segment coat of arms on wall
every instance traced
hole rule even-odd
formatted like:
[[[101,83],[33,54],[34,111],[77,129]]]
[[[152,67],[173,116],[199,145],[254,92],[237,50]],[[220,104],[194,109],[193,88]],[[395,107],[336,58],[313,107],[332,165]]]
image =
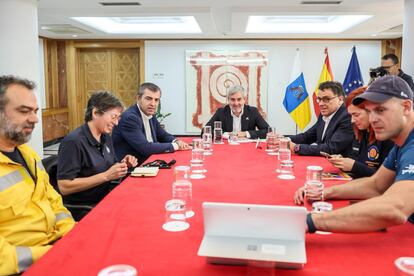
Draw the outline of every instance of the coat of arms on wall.
[[[267,51],[216,51],[186,50],[186,69],[187,113],[186,132],[199,133],[201,128],[211,117],[218,108],[224,106],[227,102],[226,96],[229,88],[234,85],[241,85],[246,89],[248,98],[246,103],[257,107],[259,111],[265,116],[265,111],[267,104],[267,77],[268,55]]]

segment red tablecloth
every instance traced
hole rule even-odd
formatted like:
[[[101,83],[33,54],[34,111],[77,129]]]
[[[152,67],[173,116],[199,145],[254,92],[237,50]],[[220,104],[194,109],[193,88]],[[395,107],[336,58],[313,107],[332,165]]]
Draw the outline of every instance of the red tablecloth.
[[[223,145],[214,145],[214,155],[206,157],[205,164],[208,171],[205,179],[193,181],[193,208],[196,214],[189,220],[191,227],[186,231],[177,233],[165,232],[161,227],[164,221],[164,202],[171,198],[171,185],[173,181],[173,170],[161,170],[156,178],[128,178],[109,195],[63,239],[56,243],[54,247],[24,275],[95,275],[104,267],[115,264],[129,264],[136,267],[140,276],[153,275],[245,275],[248,268],[244,267],[207,264],[204,258],[196,255],[203,235],[203,222],[201,204],[206,201],[293,205],[293,192],[304,183],[306,166],[310,164],[322,165],[326,171],[333,171],[331,166],[323,157],[304,157],[294,156],[296,180],[287,181],[278,179],[275,172],[276,164],[276,157],[267,155],[263,149],[256,149],[252,143],[237,146]],[[306,234],[306,244],[308,261],[303,270],[285,270],[277,269],[273,272],[278,275],[394,275],[394,260],[401,256],[414,256],[414,226],[408,223],[405,225],[391,228],[386,232],[379,232],[367,234],[332,234],[328,235]],[[173,158],[177,160],[177,165],[189,165],[190,151],[154,156],[168,161]],[[334,209],[346,204],[345,202],[334,202]],[[337,180],[324,185],[340,184]]]

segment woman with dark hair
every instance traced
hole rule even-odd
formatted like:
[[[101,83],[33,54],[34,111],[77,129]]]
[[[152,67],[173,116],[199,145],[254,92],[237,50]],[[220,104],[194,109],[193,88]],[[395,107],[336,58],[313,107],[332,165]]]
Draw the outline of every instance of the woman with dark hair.
[[[336,167],[350,174],[354,178],[366,177],[374,174],[378,168],[379,168],[393,146],[393,142],[389,140],[383,141],[377,141],[373,130],[369,123],[369,115],[366,110],[352,104],[352,100],[357,96],[363,93],[368,87],[360,87],[351,92],[346,98],[345,104],[350,115],[353,126],[354,134],[355,138],[349,153],[349,158],[345,158],[340,155],[332,155],[328,160]]]
[[[114,182],[124,177],[127,173],[128,167],[133,167],[137,165],[137,160],[134,156],[128,155],[124,157],[122,161],[118,162],[114,150],[111,135],[112,129],[116,125],[124,108],[121,102],[112,93],[105,91],[93,93],[88,101],[85,113],[85,124],[76,129],[66,136],[61,143],[59,149],[57,178],[58,180],[58,186],[63,198],[65,204],[83,204],[93,206],[103,199],[119,182]],[[77,216],[73,214],[75,219],[79,220],[84,214]]]

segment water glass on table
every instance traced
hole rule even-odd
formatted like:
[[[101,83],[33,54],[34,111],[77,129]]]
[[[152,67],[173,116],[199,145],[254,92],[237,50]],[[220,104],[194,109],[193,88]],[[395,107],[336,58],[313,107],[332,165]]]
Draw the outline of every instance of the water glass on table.
[[[185,213],[187,218],[194,216],[194,212],[192,209],[192,184],[190,180],[190,166],[178,166],[174,168],[175,180],[172,185],[172,195],[173,199],[180,199],[184,201],[186,209]]]
[[[191,161],[190,159],[191,173],[190,178],[193,179],[201,179],[205,178],[204,172],[205,174],[206,170],[204,168],[204,150],[197,149],[193,149],[191,153]]]
[[[278,136],[276,133],[272,132],[268,132],[266,135],[266,152],[270,155],[276,155],[278,154],[279,146],[278,140]]]
[[[320,201],[323,201],[323,192],[324,186],[322,181],[322,177],[323,169],[321,166],[309,165],[311,166],[307,166],[306,173],[306,181],[304,186],[305,188],[305,202],[310,202],[316,200],[311,200],[309,199],[309,195],[315,196],[320,194]]]
[[[205,133],[204,131],[202,138],[203,139],[203,143],[204,155],[212,155],[212,150],[213,152],[212,145],[212,134],[210,133]]]
[[[395,260],[396,274],[396,275],[401,276],[403,276],[414,275],[414,257],[399,257],[399,258]]]
[[[223,144],[223,132],[221,128],[214,128],[214,144]]]
[[[203,143],[203,139],[199,138],[194,138],[192,141],[193,150],[194,149],[201,149],[201,151],[204,147]]]
[[[279,149],[289,149],[290,151],[290,145],[291,139],[288,137],[278,137],[279,147]]]
[[[133,266],[124,264],[119,264],[115,265],[112,265],[105,268],[100,271],[99,270],[98,276],[134,276],[138,275],[137,272],[137,271]]]
[[[279,179],[287,179],[285,180],[295,179],[294,172],[294,162],[291,158],[291,151],[286,149],[279,149],[278,160],[278,166],[277,170]]]
[[[162,227],[165,231],[176,232],[183,231],[189,228],[189,224],[186,220],[186,202],[181,199],[170,199],[165,204],[165,222]]]

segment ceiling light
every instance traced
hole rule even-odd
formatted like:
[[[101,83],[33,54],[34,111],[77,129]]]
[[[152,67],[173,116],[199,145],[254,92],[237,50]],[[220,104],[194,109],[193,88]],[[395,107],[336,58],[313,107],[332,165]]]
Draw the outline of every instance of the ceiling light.
[[[73,19],[86,25],[106,33],[117,34],[174,34],[201,33],[201,30],[197,22],[193,16],[164,16],[162,17],[70,17]]]
[[[311,33],[340,33],[372,17],[371,15],[304,15],[306,16],[298,15],[294,15],[290,16],[249,16],[249,17],[245,32],[248,33],[304,33],[302,34]]]

